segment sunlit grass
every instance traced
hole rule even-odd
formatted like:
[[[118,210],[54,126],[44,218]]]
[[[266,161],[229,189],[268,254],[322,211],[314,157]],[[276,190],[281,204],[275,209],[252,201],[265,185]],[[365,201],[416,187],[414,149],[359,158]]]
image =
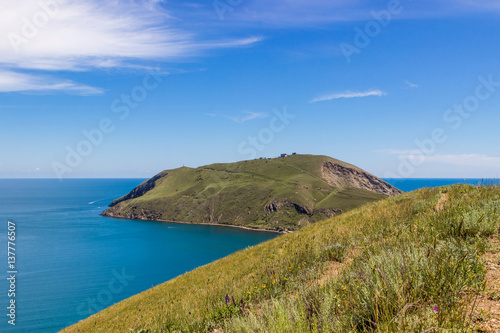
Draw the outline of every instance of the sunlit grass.
[[[376,332],[471,331],[473,323],[470,316],[477,293],[483,289],[485,271],[480,257],[489,246],[488,237],[497,235],[500,224],[500,187],[457,186],[432,189],[425,189],[374,203],[239,252],[193,271],[124,301],[71,327],[67,331],[109,332],[138,331],[149,332],[239,332]]]

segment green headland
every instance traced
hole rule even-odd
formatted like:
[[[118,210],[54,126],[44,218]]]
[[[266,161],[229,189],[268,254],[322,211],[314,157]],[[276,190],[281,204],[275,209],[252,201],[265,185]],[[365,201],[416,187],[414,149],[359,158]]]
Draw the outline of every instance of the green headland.
[[[326,156],[304,155],[293,155],[282,158],[261,159],[225,164],[215,164],[194,168],[185,167],[164,171],[140,185],[128,194],[112,202],[111,207],[102,213],[106,216],[133,219],[226,225],[278,231],[292,231],[309,224],[350,210],[365,204],[400,194],[401,191],[382,180],[352,165]]]

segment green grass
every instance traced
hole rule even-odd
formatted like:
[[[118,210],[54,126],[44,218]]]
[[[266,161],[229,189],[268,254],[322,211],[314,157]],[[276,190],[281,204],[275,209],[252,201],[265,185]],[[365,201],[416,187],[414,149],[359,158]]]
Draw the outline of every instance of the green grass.
[[[295,155],[284,159],[256,160],[225,164],[214,164],[194,169],[185,167],[162,172],[163,177],[156,180],[155,187],[137,197],[119,202],[111,208],[105,211],[104,215],[137,219],[160,220],[199,223],[223,224],[283,231],[288,230],[296,230],[303,226],[360,206],[364,204],[386,198],[386,195],[362,188],[350,188],[351,183],[347,179],[341,181],[346,187],[339,188],[330,184],[322,172],[322,167],[327,161],[352,170],[363,171],[351,165],[325,156],[303,155]],[[366,174],[360,174],[357,178],[366,180]]]
[[[471,332],[474,328],[471,314],[476,296],[484,287],[486,273],[480,256],[489,248],[489,237],[498,237],[497,231],[500,226],[500,187],[457,186],[432,189],[425,189],[369,204],[333,218],[313,224],[291,234],[284,235],[259,245],[241,251],[185,274],[154,288],[123,301],[67,329],[66,332],[215,332],[291,332]]]

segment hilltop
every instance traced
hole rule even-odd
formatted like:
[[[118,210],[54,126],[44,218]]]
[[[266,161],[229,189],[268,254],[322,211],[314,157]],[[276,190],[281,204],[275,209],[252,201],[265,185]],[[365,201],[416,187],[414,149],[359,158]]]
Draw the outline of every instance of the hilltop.
[[[445,332],[498,332],[500,328],[500,274],[500,187],[456,186],[420,190],[375,202],[241,251],[199,268],[123,301],[68,328],[63,332],[241,332]]]
[[[355,166],[326,156],[306,155],[295,155],[284,158],[262,159],[223,164],[215,164],[194,168],[185,167],[164,171],[143,183],[128,194],[112,202],[109,209],[103,211],[104,216],[134,219],[229,225],[279,231],[296,230],[303,226],[338,214],[360,206],[364,204],[400,194],[400,190]]]

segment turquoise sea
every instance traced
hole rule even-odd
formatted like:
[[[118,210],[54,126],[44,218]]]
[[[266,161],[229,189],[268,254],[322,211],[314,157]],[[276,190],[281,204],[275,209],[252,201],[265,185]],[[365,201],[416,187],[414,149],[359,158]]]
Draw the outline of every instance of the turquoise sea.
[[[137,221],[108,218],[99,215],[112,200],[127,193],[140,183],[143,179],[86,179],[75,180],[0,180],[0,332],[55,332],[115,303],[165,281],[241,249],[254,245],[277,236],[273,233],[250,231],[233,228]],[[9,305],[7,273],[7,221],[15,221],[17,238],[15,245],[17,271],[16,282],[16,326],[8,325],[7,309]]]
[[[276,237],[274,233],[251,231],[225,227],[192,225],[124,220],[103,217],[99,215],[112,200],[127,193],[144,179],[74,179],[61,181],[48,179],[0,179],[0,332],[54,332],[79,321],[117,302],[200,266],[239,250]],[[16,235],[15,248],[15,327],[8,323],[9,290],[7,248],[8,221],[14,222]],[[480,183],[481,179],[387,179],[388,182],[405,191],[426,187],[431,187],[459,183]]]

